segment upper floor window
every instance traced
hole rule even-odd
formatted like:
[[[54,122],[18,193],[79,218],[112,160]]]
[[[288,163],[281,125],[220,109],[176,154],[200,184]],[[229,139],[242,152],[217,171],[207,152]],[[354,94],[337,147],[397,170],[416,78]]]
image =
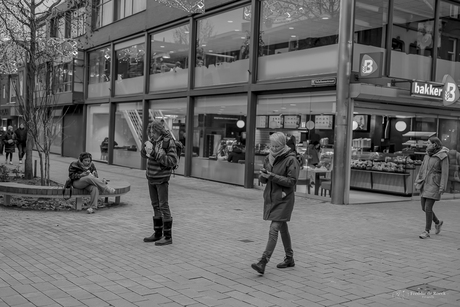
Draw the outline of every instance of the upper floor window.
[[[54,89],[56,93],[63,92],[67,92],[71,91],[72,79],[72,74],[71,67],[70,63],[64,63],[54,66],[54,73],[55,71],[54,80]]]
[[[93,3],[95,3],[95,27],[98,28],[109,24],[113,22],[113,11],[114,9],[113,4],[113,0],[97,0]]]
[[[137,13],[142,11],[146,9],[146,1],[144,0],[117,0],[117,19],[121,19]]]
[[[63,16],[56,18],[52,20],[51,29],[51,36],[53,37],[60,38],[64,38],[68,37],[66,34],[66,17],[64,14]]]
[[[71,13],[71,37],[73,38],[78,37],[86,33],[86,23],[87,19],[86,8],[82,7],[75,10]]]

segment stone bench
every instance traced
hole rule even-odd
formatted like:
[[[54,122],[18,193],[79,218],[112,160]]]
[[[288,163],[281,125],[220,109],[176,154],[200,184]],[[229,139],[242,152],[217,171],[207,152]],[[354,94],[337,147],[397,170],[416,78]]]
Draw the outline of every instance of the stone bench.
[[[4,204],[9,207],[12,196],[19,196],[37,198],[69,198],[69,191],[68,189],[63,197],[63,186],[44,186],[30,185],[13,182],[0,182],[0,194],[4,194]],[[115,189],[115,193],[100,193],[100,197],[105,197],[105,201],[108,202],[108,197],[115,197],[115,203],[119,205],[121,196],[129,192],[130,190],[130,184],[125,181],[110,181],[109,185]],[[73,188],[71,198],[75,198],[75,210],[82,210],[83,202],[82,197],[89,197],[90,193],[87,191]]]

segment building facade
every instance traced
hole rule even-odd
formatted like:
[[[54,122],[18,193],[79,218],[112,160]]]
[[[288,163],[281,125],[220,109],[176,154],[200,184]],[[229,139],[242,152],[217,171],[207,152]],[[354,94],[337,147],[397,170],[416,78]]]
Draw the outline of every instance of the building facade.
[[[336,141],[337,79],[339,60],[339,39],[340,1],[223,1],[203,1],[205,12],[182,10],[153,1],[98,0],[91,3],[92,10],[74,7],[66,13],[67,18],[55,17],[50,24],[52,31],[85,38],[85,47],[75,59],[61,65],[69,84],[60,88],[62,108],[72,108],[63,119],[63,137],[55,152],[76,158],[82,149],[91,152],[95,160],[133,168],[146,168],[138,152],[146,139],[145,128],[152,119],[163,119],[175,136],[185,144],[185,150],[177,174],[243,186],[247,188],[258,186],[257,174],[267,150],[270,133],[281,131],[292,136],[298,150],[313,160],[308,145],[319,142],[319,164],[315,166],[307,161],[299,179],[296,191],[329,200],[334,180],[346,180],[346,204],[360,198],[368,200],[409,198],[417,193],[412,188],[428,136],[437,135],[449,149],[458,150],[460,107],[457,103],[445,104],[442,97],[419,90],[443,86],[448,74],[456,84],[460,84],[460,1],[425,0],[416,5],[410,0],[355,0],[353,49],[351,60],[350,104],[353,112],[346,123],[352,137],[350,145],[338,146]],[[334,178],[334,155],[350,155],[348,179]],[[455,194],[459,188],[453,172],[449,192]]]

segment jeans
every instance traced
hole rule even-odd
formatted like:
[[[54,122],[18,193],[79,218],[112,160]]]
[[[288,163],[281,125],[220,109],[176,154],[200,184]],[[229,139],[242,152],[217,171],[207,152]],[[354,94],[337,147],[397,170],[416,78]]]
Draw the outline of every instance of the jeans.
[[[277,241],[278,237],[278,232],[280,232],[286,256],[289,257],[293,257],[293,253],[290,234],[289,233],[287,222],[272,221],[270,227],[269,233],[269,237],[266,248],[264,254],[268,258],[270,258],[276,246]]]
[[[18,148],[18,152],[19,160],[22,160],[25,154],[26,143],[19,142],[17,145]]]
[[[92,208],[97,208],[97,204],[100,192],[104,192],[107,188],[107,185],[100,179],[91,175],[90,175],[83,177],[73,182],[73,187],[77,189],[83,189],[90,192],[90,205],[88,205]]]
[[[149,183],[149,193],[151,201],[151,204],[153,208],[155,217],[162,217],[164,221],[168,221],[172,220],[171,212],[169,206],[168,200],[168,196],[169,182],[164,182],[160,184],[153,184]]]
[[[422,197],[421,199],[421,203],[422,209],[426,214],[426,225],[425,229],[428,233],[431,229],[432,221],[434,221],[436,225],[437,223],[438,225],[439,221],[433,211],[433,208],[435,201],[434,199],[426,198]]]

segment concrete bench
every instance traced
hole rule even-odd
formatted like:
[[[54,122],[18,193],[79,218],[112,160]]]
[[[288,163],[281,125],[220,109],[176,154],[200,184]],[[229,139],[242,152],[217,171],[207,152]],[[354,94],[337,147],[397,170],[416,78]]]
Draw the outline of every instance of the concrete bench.
[[[4,204],[9,207],[11,200],[11,196],[19,196],[37,198],[63,198],[63,186],[42,186],[30,185],[13,182],[0,182],[0,194],[4,194]],[[115,189],[115,193],[100,193],[100,197],[105,197],[105,202],[108,202],[108,197],[115,197],[115,203],[119,205],[121,196],[129,192],[130,190],[130,184],[125,181],[110,181],[109,185]],[[75,198],[75,210],[82,210],[83,202],[82,197],[89,197],[90,193],[87,191],[73,188],[71,198]],[[69,192],[67,189],[65,196],[66,200],[69,196]]]

